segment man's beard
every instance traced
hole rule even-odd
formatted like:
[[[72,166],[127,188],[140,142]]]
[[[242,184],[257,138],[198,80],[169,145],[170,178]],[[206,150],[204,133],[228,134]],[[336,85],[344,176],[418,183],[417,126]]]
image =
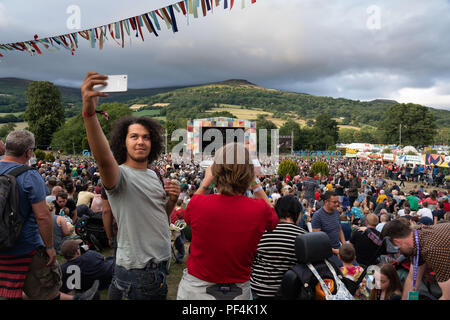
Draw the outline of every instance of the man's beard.
[[[134,161],[140,163],[147,162],[148,160],[148,154],[147,156],[143,156],[139,158],[134,157],[128,153],[129,158]]]
[[[413,254],[414,256],[414,249],[412,248],[406,248],[404,249],[400,248],[400,253],[408,257],[412,256]]]

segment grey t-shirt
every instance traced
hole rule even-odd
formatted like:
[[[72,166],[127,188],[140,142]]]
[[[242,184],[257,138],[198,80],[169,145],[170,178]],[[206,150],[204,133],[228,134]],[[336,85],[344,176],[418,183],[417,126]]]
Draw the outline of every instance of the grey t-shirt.
[[[330,239],[332,248],[340,248],[340,228],[341,230],[340,217],[339,213],[337,210],[332,213],[329,213],[324,210],[324,208],[319,209],[321,210],[316,211],[313,215],[311,220],[311,224],[313,229],[320,229],[328,235]]]
[[[116,220],[118,227],[118,246],[116,260],[116,264],[127,269],[142,269],[150,261],[157,263],[170,259],[171,253],[169,223],[168,217],[165,211],[166,195],[162,185],[158,177],[154,171],[148,169],[144,170],[134,169],[124,165],[119,165],[120,173],[117,185],[111,190],[106,190],[113,214]]]

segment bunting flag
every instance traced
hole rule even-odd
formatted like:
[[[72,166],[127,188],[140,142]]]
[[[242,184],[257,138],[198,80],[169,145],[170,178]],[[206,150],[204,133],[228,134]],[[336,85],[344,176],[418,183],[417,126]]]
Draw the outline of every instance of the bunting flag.
[[[176,13],[181,14],[185,17],[189,26],[189,15],[199,18],[198,9],[201,8],[202,14],[205,17],[209,12],[213,13],[213,9],[221,6],[221,0],[179,0],[172,4],[141,15],[120,20],[101,26],[95,27],[80,31],[76,31],[72,33],[48,37],[39,39],[38,35],[34,35],[34,40],[4,44],[0,44],[0,50],[4,51],[0,56],[3,57],[5,52],[14,51],[21,51],[26,52],[32,55],[42,55],[44,47],[49,52],[59,51],[61,47],[68,50],[73,55],[78,46],[78,35],[89,42],[90,48],[98,48],[102,50],[108,38],[108,32],[114,42],[124,48],[126,34],[131,39],[133,36],[132,31],[134,31],[134,37],[141,38],[144,42],[144,33],[145,29],[156,37],[159,36],[157,31],[161,31],[160,18],[166,25],[168,30],[172,30],[174,33],[179,31],[176,17]],[[224,0],[223,9],[232,9],[234,5],[234,0]],[[245,8],[245,0],[242,0],[242,8]],[[251,0],[252,4],[256,3],[256,0]]]

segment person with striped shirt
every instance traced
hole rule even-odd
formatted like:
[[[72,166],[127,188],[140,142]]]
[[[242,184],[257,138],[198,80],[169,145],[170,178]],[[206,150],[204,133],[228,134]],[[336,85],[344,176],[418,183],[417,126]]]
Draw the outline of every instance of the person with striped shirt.
[[[295,224],[303,210],[302,206],[298,199],[292,195],[288,195],[279,199],[274,207],[279,218],[279,222],[276,228],[271,232],[265,232],[259,242],[253,263],[250,281],[253,299],[274,299],[279,286],[286,271],[296,264],[297,260],[295,252],[295,240],[298,234],[306,233],[307,232]]]

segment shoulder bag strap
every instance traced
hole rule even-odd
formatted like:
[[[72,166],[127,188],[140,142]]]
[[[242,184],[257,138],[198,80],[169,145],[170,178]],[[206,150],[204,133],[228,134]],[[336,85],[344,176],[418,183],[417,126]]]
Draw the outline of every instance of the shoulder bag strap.
[[[323,280],[320,276],[315,268],[312,264],[307,264],[308,267],[317,279],[319,282],[322,288],[322,289],[327,297],[332,295],[330,291],[329,290],[328,286],[325,284]]]
[[[7,173],[7,174],[15,177],[16,178],[23,173],[29,170],[33,170],[32,168],[25,165],[23,165],[18,167],[17,167]],[[26,221],[27,221],[31,214],[31,211],[25,218],[23,222],[24,225]],[[19,200],[20,202],[20,199]]]
[[[325,261],[325,262],[329,269],[333,275],[334,276],[337,288],[338,291],[341,283],[341,281],[337,275],[335,270],[333,266],[326,260]]]
[[[6,174],[11,175],[17,178],[20,175],[25,172],[29,170],[31,170],[33,169],[25,165],[24,165],[17,167],[13,169]]]

